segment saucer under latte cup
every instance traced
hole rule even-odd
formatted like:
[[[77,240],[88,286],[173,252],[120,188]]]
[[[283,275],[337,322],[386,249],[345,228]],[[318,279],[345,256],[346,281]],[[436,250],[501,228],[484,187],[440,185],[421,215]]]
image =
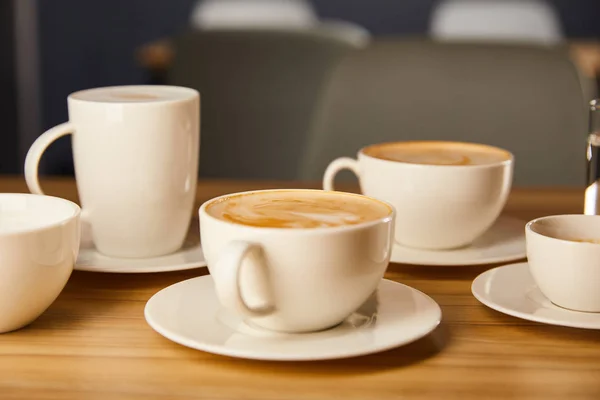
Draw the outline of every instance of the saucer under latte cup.
[[[455,142],[427,141],[410,141],[376,144],[368,146],[360,150],[356,159],[344,157],[332,161],[326,169],[323,180],[323,189],[334,190],[333,182],[338,172],[347,168],[358,176],[362,194],[388,202],[396,208],[395,241],[407,247],[434,250],[448,250],[467,246],[487,231],[495,222],[505,205],[512,185],[513,169],[513,154],[503,149],[482,144]]]
[[[70,276],[79,251],[80,237],[80,208],[72,202],[55,197],[27,194],[0,194],[0,333],[16,330],[30,324],[51,305],[63,289]]]
[[[594,215],[558,215],[539,218],[526,224],[526,240],[528,262],[531,274],[542,293],[553,303],[561,307],[572,310],[590,312],[600,312],[600,216]]]
[[[199,213],[203,250],[219,301],[226,309],[239,315],[253,325],[272,330],[287,332],[305,332],[322,330],[339,324],[360,307],[379,285],[389,262],[393,238],[394,210],[390,205],[378,200],[355,194],[317,190],[266,190],[225,195],[202,204]]]

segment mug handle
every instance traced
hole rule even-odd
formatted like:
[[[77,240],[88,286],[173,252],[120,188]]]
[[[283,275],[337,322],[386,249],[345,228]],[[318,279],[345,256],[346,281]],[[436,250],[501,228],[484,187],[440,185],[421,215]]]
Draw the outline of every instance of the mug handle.
[[[225,248],[215,268],[221,278],[214,280],[217,291],[224,306],[238,311],[242,314],[248,317],[263,317],[273,313],[275,308],[271,301],[265,301],[263,300],[271,298],[269,291],[269,282],[265,276],[256,276],[257,280],[257,289],[259,297],[267,304],[259,307],[250,306],[242,296],[242,287],[246,284],[240,281],[240,273],[243,262],[246,258],[253,256],[264,270],[266,270],[262,255],[262,246],[244,241],[232,241]]]
[[[40,161],[43,154],[50,144],[59,138],[73,133],[75,129],[74,125],[70,122],[66,122],[52,128],[45,132],[36,139],[28,151],[25,161],[24,169],[26,182],[30,193],[43,195],[44,193],[40,186],[38,170]]]
[[[28,151],[25,161],[24,170],[26,182],[30,192],[34,194],[45,195],[39,183],[39,165],[42,155],[49,146],[52,143],[59,138],[75,132],[75,126],[70,122],[66,122],[52,128],[45,132],[36,139]],[[87,212],[83,209],[81,210],[80,219],[83,224],[87,224],[89,217]],[[87,225],[83,226],[87,228]]]
[[[335,176],[342,170],[347,169],[353,172],[356,176],[360,178],[360,173],[359,168],[358,161],[354,159],[346,157],[342,157],[334,160],[330,163],[326,169],[323,180],[323,189],[327,191],[334,191],[334,184]]]

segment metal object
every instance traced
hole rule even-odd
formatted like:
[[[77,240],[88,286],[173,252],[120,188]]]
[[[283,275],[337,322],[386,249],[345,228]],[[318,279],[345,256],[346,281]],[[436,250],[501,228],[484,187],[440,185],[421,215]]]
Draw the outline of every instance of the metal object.
[[[596,215],[600,214],[600,128],[600,99],[595,99],[590,102],[589,121],[589,133],[587,143],[587,187],[585,192],[584,205],[584,214],[591,215]]]

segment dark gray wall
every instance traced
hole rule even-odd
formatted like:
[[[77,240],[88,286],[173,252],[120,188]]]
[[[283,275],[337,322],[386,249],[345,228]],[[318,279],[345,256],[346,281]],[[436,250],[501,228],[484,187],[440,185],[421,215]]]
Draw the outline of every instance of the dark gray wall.
[[[549,0],[555,6],[559,13],[567,36],[573,38],[600,38],[600,1],[596,0]]]
[[[0,121],[1,125],[0,136],[0,173],[17,173],[19,169],[18,162],[18,131],[16,90],[14,45],[15,41],[14,34],[14,24],[13,17],[14,13],[12,1],[4,0],[0,2],[0,48],[2,52],[2,56],[0,56]]]
[[[438,0],[312,0],[322,17],[340,18],[355,22],[364,26],[376,35],[407,34],[421,34],[427,31],[430,13]],[[554,5],[559,13],[567,36],[572,37],[600,37],[600,0],[547,0]]]

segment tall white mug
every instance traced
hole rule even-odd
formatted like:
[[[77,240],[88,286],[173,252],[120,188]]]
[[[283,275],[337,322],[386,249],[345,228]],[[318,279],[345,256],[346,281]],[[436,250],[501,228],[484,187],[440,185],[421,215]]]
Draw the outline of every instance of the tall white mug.
[[[194,204],[197,182],[200,134],[200,97],[197,91],[189,88],[168,86],[116,86],[79,91],[68,96],[69,121],[47,131],[34,142],[27,155],[25,163],[25,176],[30,192],[43,195],[38,178],[38,168],[43,152],[56,139],[71,133],[76,181],[82,208],[81,222],[89,224],[93,241],[98,251],[109,256],[129,258],[143,258],[164,255],[178,250],[184,242],[191,219]]]

